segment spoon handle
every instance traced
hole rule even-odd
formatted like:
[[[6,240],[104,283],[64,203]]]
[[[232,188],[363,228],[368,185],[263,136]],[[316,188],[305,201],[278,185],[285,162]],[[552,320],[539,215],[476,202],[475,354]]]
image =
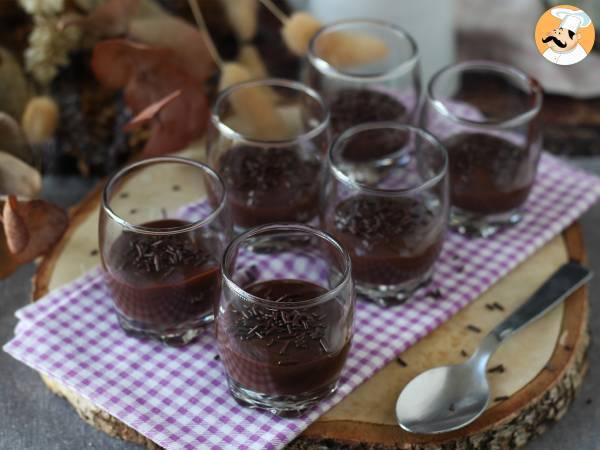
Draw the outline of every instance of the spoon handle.
[[[502,322],[490,333],[496,337],[499,343],[509,336],[537,319],[549,310],[561,302],[582,285],[591,279],[593,273],[588,269],[575,261],[571,261],[561,266],[549,279],[547,279],[544,283],[526,302]]]

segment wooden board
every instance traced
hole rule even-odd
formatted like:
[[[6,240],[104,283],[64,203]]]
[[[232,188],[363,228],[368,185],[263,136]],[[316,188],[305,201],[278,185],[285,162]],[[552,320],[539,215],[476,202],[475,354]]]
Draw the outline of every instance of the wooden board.
[[[570,404],[586,370],[586,351],[588,346],[587,321],[588,309],[587,288],[578,289],[565,303],[505,343],[493,357],[490,366],[501,364],[507,369],[503,372],[489,375],[493,398],[505,397],[509,399],[494,402],[480,419],[462,430],[433,437],[406,433],[395,424],[394,411],[395,399],[402,388],[413,376],[430,367],[459,362],[474,350],[483,336],[524,300],[561,264],[570,258],[583,261],[585,256],[579,225],[572,225],[565,233],[553,240],[482,296],[401,356],[402,362],[392,362],[307,429],[300,437],[290,444],[290,448],[314,448],[326,444],[328,448],[351,447],[422,449],[442,449],[519,448],[563,415]],[[63,239],[41,263],[34,281],[34,300],[76,278],[98,263],[97,246],[97,222],[100,186],[71,211],[71,224]],[[112,435],[153,448],[157,446],[107,413],[50,378],[43,376],[44,381],[52,391],[66,398],[87,422]],[[171,184],[181,184],[165,176],[151,183],[156,194],[170,191]],[[485,304],[500,303],[505,310],[490,311]],[[466,329],[468,324],[477,325],[483,332],[475,333]],[[190,153],[195,156],[202,150],[199,146]],[[126,201],[136,201],[131,197]]]

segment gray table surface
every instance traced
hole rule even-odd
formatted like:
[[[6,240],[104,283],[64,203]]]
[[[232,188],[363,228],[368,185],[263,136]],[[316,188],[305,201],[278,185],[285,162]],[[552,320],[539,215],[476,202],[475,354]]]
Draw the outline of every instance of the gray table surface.
[[[36,372],[0,351],[0,450],[76,450],[86,448],[108,450],[136,449],[140,447],[111,438],[81,421],[66,401],[55,396],[46,389]],[[590,368],[582,389],[568,413],[548,431],[528,445],[528,450],[585,450],[600,449],[600,398],[597,394],[600,390],[600,356],[593,341],[589,354]],[[30,279],[35,269],[32,263],[22,267],[7,279],[0,281],[0,343],[5,343],[12,337],[16,321],[13,313],[29,301],[31,288]],[[598,275],[592,282],[590,294],[591,300],[590,327],[594,338],[600,331],[600,305],[595,304],[600,292],[600,204],[598,204],[581,219],[591,266]],[[45,179],[44,196],[65,206],[73,204],[84,194],[91,184],[76,178]],[[578,165],[600,175],[600,157],[572,160]]]

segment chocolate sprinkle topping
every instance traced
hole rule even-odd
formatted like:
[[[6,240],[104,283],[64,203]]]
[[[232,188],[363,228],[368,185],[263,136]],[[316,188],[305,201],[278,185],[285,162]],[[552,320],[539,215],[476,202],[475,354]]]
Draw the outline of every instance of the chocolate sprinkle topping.
[[[331,121],[334,133],[338,134],[355,125],[368,122],[379,121],[397,121],[405,115],[407,111],[405,106],[400,102],[391,96],[385,93],[366,89],[342,89],[336,93],[334,98],[330,99]]]
[[[407,364],[401,357],[397,357],[396,360],[398,364],[402,367],[407,367]]]
[[[176,267],[201,267],[212,259],[209,253],[194,244],[188,235],[169,235],[165,236],[141,235],[130,233],[131,235],[124,250],[123,258],[124,264],[123,268],[131,268],[135,272],[142,274],[155,273],[162,273],[163,277],[169,276]]]
[[[489,369],[488,368],[488,373],[504,373],[505,371],[503,364],[499,364],[499,365],[493,367]]]
[[[433,215],[422,202],[408,198],[396,199],[367,196],[356,196],[348,199],[340,203],[335,210],[334,225],[340,232],[346,232],[363,239],[365,245],[369,247],[381,242],[387,242],[390,238],[397,237],[410,238],[415,236],[422,230],[427,230],[433,220]]]
[[[471,331],[475,332],[476,333],[481,333],[481,329],[475,325],[469,324],[466,328]]]
[[[292,309],[280,309],[272,308],[262,305],[252,305],[242,302],[238,309],[230,308],[234,319],[232,330],[235,336],[242,341],[264,341],[266,347],[277,346],[279,355],[288,355],[292,349],[299,349],[316,348],[323,354],[331,353],[325,337],[327,315],[316,312],[314,308]],[[307,292],[291,293],[276,297],[268,286],[268,282],[260,282],[254,285],[254,289],[246,288],[250,292],[262,298],[277,302],[291,302],[304,300]],[[309,287],[323,289],[313,285]],[[296,286],[303,282],[295,282]]]

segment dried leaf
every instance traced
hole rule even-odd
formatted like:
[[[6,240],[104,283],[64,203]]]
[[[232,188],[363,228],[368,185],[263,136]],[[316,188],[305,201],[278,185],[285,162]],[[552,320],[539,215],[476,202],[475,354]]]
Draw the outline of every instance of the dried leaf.
[[[204,81],[215,72],[215,64],[211,57],[203,37],[196,27],[181,19],[165,13],[147,16],[137,17],[130,24],[129,36],[134,40],[153,47],[170,49],[176,57],[175,63],[200,83]]]
[[[3,89],[0,89],[0,109],[9,115],[16,118],[20,117],[31,92],[31,89],[19,61],[10,50],[4,47],[0,47],[0,85]],[[3,23],[4,30],[9,32],[10,26],[8,23]],[[6,2],[11,9],[15,7]]]
[[[208,116],[208,104],[203,91],[203,85],[180,64],[177,55],[169,49],[161,48],[154,48],[124,40],[111,40],[100,43],[95,47],[92,60],[92,69],[101,83],[110,88],[124,88],[124,99],[134,113],[138,114],[175,92],[180,90],[180,94],[156,109],[156,113],[160,112],[160,121],[154,121],[151,126],[151,136],[144,150],[145,155],[155,155],[179,150],[203,134]]]
[[[11,195],[8,198],[4,205],[3,212],[3,225],[9,251],[13,254],[17,254],[23,251],[26,247],[29,241],[29,233],[24,221],[18,210],[18,203],[16,197]]]
[[[40,173],[34,168],[12,155],[6,152],[0,151],[0,194],[6,194],[19,195],[27,197],[34,197],[40,193],[42,181]]]
[[[19,124],[13,117],[2,111],[0,111],[0,148],[9,153],[15,155],[27,155],[30,153],[26,139],[20,128]]]
[[[151,120],[156,117],[161,110],[173,100],[181,95],[181,90],[177,90],[158,101],[152,104],[145,108],[129,121],[124,128],[125,131],[129,131],[134,128],[138,125],[143,124]]]
[[[136,76],[140,72],[146,72],[151,70],[157,65],[157,61],[161,60],[172,64],[174,56],[168,49],[162,48],[155,48],[128,40],[122,39],[110,39],[98,43],[94,48],[91,63],[91,67],[97,79],[108,89],[120,89],[125,87],[130,80]]]
[[[65,232],[68,224],[68,219],[65,211],[53,204],[44,200],[32,200],[25,202],[20,202],[13,196],[9,196],[3,208],[3,223],[9,249],[19,263],[26,263],[49,251]]]
[[[185,147],[192,141],[200,137],[206,128],[209,110],[206,98],[196,84],[180,84],[181,94],[170,101],[161,108],[159,120],[151,121],[150,137],[142,153],[147,156],[153,156],[179,150]]]
[[[104,3],[102,3],[86,16],[77,16],[71,15],[67,17],[63,17],[58,23],[59,29],[63,29],[67,27],[76,25],[82,28],[89,35],[99,38],[121,36],[128,32],[130,22],[138,10],[139,6],[139,0],[109,0]]]

